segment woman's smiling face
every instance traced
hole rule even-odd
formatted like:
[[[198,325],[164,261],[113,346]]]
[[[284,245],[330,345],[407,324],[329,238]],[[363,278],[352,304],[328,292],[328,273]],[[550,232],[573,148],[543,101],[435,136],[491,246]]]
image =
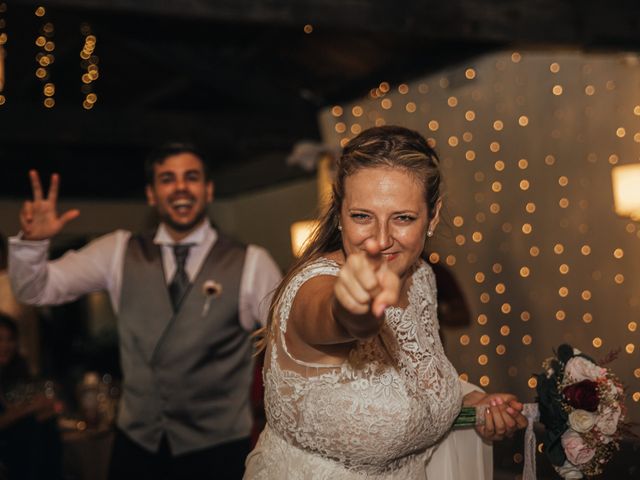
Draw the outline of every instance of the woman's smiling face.
[[[362,168],[345,178],[343,201],[341,211],[342,238],[344,251],[347,255],[364,250],[365,241],[371,238],[378,241],[383,255],[391,269],[404,281],[413,265],[420,256],[424,248],[429,220],[429,214],[423,184],[413,175],[404,169],[389,167]],[[437,213],[431,222],[432,229],[437,223]]]

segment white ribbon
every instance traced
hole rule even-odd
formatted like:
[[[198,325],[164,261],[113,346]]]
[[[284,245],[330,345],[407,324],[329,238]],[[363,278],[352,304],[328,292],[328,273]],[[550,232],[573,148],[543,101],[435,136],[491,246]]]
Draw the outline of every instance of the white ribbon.
[[[527,418],[528,422],[525,433],[524,446],[524,463],[522,480],[536,480],[536,439],[533,426],[535,422],[539,421],[539,409],[537,403],[527,403],[523,405],[522,414]]]

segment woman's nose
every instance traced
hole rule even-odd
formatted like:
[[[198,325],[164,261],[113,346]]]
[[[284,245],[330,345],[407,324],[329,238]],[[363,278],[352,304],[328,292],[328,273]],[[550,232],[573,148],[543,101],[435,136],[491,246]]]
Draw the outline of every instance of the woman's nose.
[[[385,250],[391,246],[393,242],[390,231],[386,225],[381,225],[378,230],[377,239],[379,243],[381,250]]]

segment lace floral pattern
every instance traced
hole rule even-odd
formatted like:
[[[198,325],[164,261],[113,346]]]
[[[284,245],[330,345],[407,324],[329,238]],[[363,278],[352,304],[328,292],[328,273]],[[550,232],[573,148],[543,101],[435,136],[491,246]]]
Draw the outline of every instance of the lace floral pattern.
[[[347,361],[340,365],[318,365],[300,361],[289,354],[285,341],[288,316],[297,292],[304,282],[318,275],[337,275],[340,267],[334,262],[324,258],[308,265],[291,280],[279,305],[276,334],[271,336],[264,373],[266,414],[269,426],[261,438],[259,447],[248,461],[248,478],[325,478],[350,478],[345,471],[358,478],[422,478],[431,447],[447,432],[460,408],[462,397],[456,371],[445,356],[438,334],[435,281],[431,268],[422,261],[412,276],[408,308],[387,308],[384,327],[378,337],[355,343]],[[422,472],[422,477],[411,474],[416,468]],[[303,475],[309,469],[314,472],[310,477]],[[259,458],[262,452],[268,459]]]

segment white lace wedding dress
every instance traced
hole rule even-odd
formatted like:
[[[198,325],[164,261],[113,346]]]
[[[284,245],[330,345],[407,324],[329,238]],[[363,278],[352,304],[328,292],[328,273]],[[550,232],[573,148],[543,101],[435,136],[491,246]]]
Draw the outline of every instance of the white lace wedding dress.
[[[431,462],[435,466],[430,470],[427,466],[439,440],[448,432],[461,407],[463,393],[456,371],[445,355],[438,334],[435,278],[430,266],[422,261],[412,276],[408,306],[404,309],[391,307],[386,310],[386,321],[379,335],[370,340],[358,342],[353,348],[347,361],[340,365],[311,364],[294,358],[289,354],[285,341],[288,317],[296,294],[303,283],[317,275],[338,275],[339,267],[333,260],[321,259],[308,265],[291,280],[278,307],[274,331],[266,355],[264,373],[267,425],[246,463],[245,480],[370,479],[399,480],[485,478],[486,465],[477,465],[487,458],[487,451],[473,430],[464,432],[463,448],[472,450],[465,453],[465,458],[458,457],[456,439],[448,434],[445,449]],[[455,462],[466,460],[473,475],[464,477]]]

